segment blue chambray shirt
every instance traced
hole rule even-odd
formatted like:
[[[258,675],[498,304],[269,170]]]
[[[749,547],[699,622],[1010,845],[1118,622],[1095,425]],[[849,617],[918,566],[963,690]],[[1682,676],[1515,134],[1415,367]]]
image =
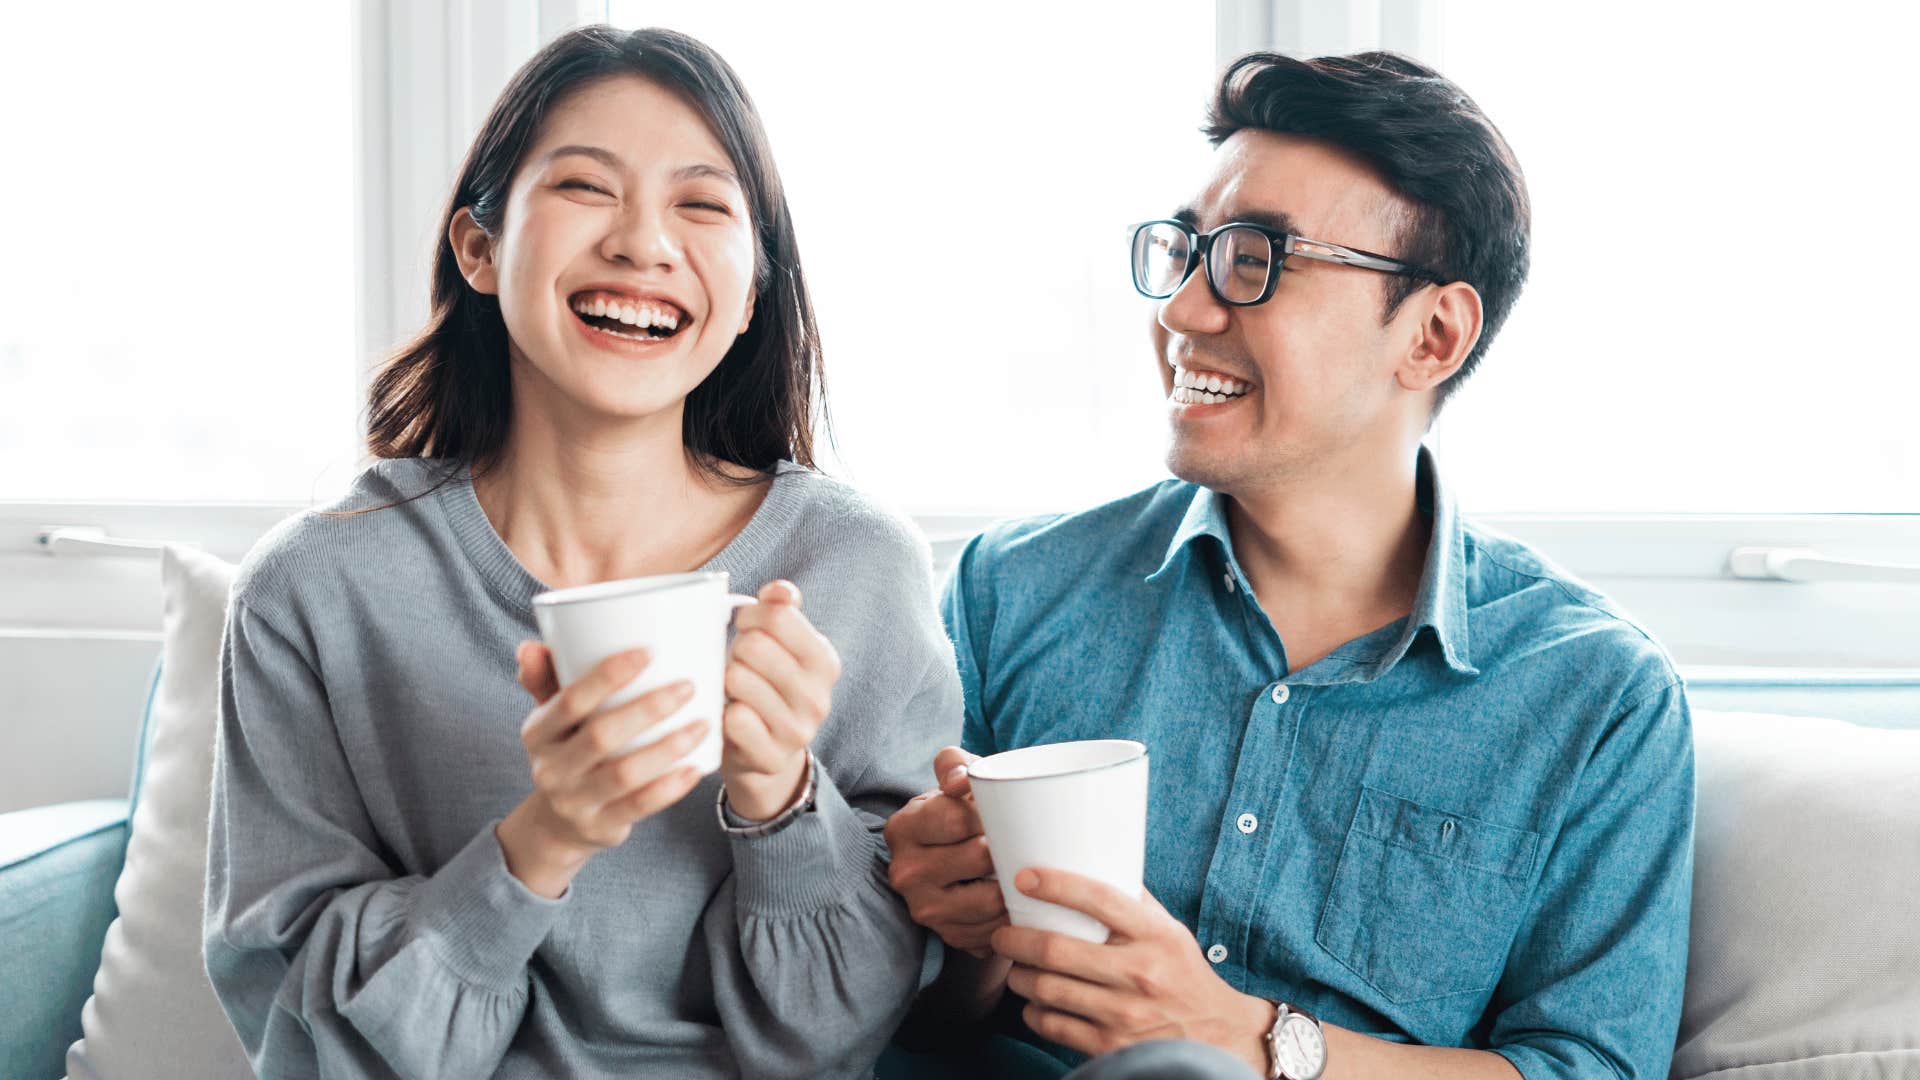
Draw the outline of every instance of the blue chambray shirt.
[[[1694,779],[1690,720],[1680,679],[1663,649],[1614,605],[1519,542],[1461,520],[1423,448],[1417,489],[1433,533],[1413,614],[1352,641],[1296,672],[1233,554],[1222,495],[1174,480],[1087,512],[1004,523],[969,542],[946,585],[943,607],[966,691],[966,748],[980,754],[1060,740],[1122,737],[1144,742],[1151,758],[1146,888],[1194,933],[1218,973],[1240,992],[1288,1001],[1335,1025],[1389,1040],[1496,1050],[1528,1077],[1665,1077],[1681,1010],[1690,907]]]

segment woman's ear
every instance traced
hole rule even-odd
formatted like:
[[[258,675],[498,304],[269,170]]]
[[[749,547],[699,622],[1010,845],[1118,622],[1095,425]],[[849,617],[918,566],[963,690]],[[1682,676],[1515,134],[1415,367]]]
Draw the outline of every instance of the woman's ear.
[[[472,288],[483,294],[498,294],[498,280],[493,258],[493,239],[474,221],[469,207],[462,207],[454,214],[449,227],[449,238],[462,275]]]
[[[758,293],[757,289],[748,293],[742,320],[736,336],[742,335],[750,328],[755,308]]]

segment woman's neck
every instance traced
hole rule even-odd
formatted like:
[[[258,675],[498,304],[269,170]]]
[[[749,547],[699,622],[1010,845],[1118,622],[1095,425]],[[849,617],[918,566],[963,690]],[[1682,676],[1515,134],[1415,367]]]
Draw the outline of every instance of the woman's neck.
[[[474,479],[475,494],[492,525],[526,569],[547,586],[559,588],[601,581],[694,570],[718,554],[751,519],[769,484],[735,485],[717,481],[697,469],[682,443],[680,410],[621,427],[579,434],[580,425],[547,423],[536,410],[518,410],[499,459]]]

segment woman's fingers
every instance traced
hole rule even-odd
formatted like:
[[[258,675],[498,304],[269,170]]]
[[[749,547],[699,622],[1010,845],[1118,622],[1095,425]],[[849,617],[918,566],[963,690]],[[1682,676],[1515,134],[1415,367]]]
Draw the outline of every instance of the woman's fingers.
[[[725,696],[731,702],[742,703],[754,710],[776,736],[782,736],[792,725],[793,717],[787,701],[764,674],[747,664],[736,661],[727,666],[724,677]]]
[[[540,641],[530,640],[521,642],[516,654],[519,671],[519,682],[535,700],[536,704],[544,704],[560,691],[548,648]]]
[[[636,649],[610,656],[536,708],[523,725],[522,740],[530,751],[545,744],[565,739],[573,729],[589,718],[605,699],[628,684],[644,670],[651,658],[646,649]]]
[[[598,807],[623,799],[671,772],[679,761],[696,747],[711,726],[705,720],[695,720],[638,749],[626,753],[591,768],[580,784],[580,795],[586,803]]]
[[[702,775],[696,767],[681,766],[608,804],[601,809],[600,816],[603,820],[634,822],[651,816],[679,802],[701,781]]]
[[[632,701],[590,717],[556,745],[550,745],[537,757],[551,770],[554,781],[561,786],[569,786],[593,768],[626,752],[643,732],[671,716],[693,698],[693,688],[690,682],[682,680],[653,690]]]
[[[836,682],[841,672],[840,658],[829,639],[817,630],[798,606],[797,589],[793,591],[794,599],[790,602],[768,599],[782,595],[775,591],[777,585],[792,588],[789,582],[773,582],[760,592],[761,603],[744,609],[736,616],[735,625],[742,638],[755,630],[768,635],[791,655],[800,667],[829,687]]]
[[[775,770],[790,754],[758,711],[743,702],[735,701],[727,706],[723,713],[723,752],[731,767],[753,772],[769,772]]]

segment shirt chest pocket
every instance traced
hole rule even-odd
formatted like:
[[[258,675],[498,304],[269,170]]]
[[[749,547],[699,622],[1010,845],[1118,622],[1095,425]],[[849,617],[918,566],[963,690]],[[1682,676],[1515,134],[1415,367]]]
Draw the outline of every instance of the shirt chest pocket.
[[[1400,1004],[1456,994],[1487,991],[1497,982],[1527,899],[1539,841],[1538,833],[1500,826],[1429,806],[1364,786],[1316,930],[1317,943],[1391,1001]]]

